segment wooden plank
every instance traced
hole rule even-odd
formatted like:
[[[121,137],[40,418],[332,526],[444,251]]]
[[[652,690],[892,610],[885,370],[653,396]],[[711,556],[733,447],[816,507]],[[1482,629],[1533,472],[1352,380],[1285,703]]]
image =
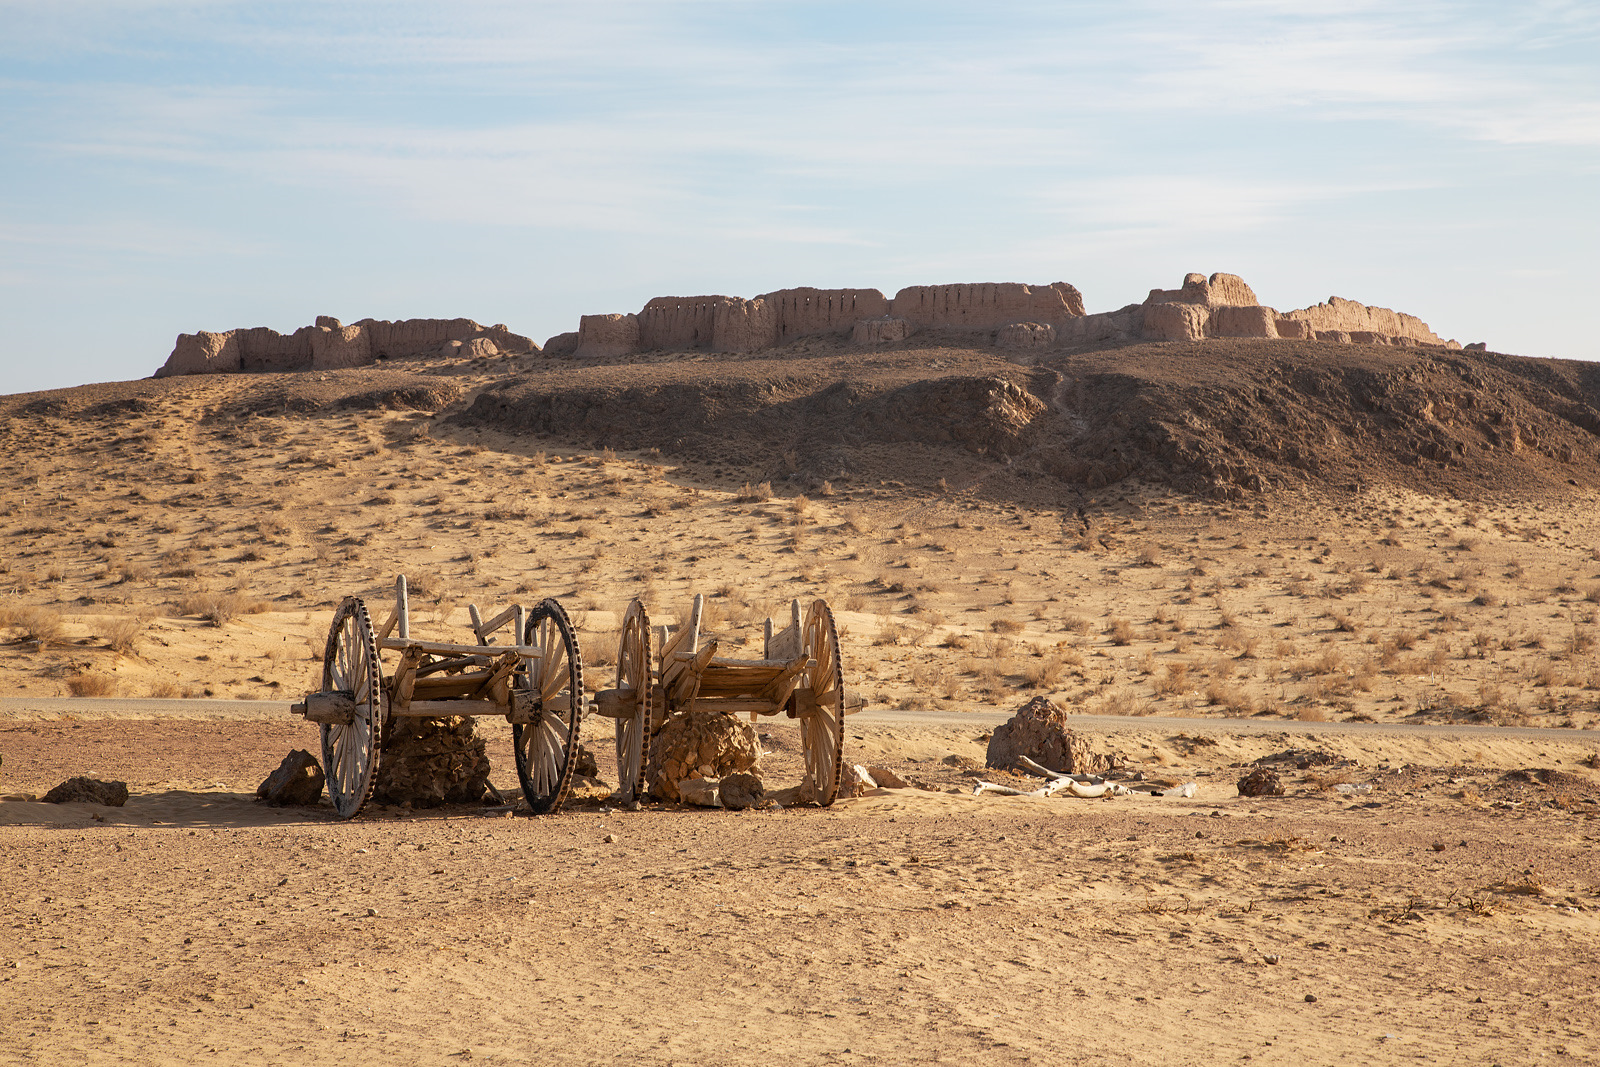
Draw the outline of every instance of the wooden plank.
[[[523,658],[537,659],[542,657],[542,650],[534,646],[515,645],[505,646],[480,646],[428,641],[403,640],[398,638],[390,638],[379,642],[380,648],[386,650],[400,650],[412,645],[428,653],[462,656],[467,655],[493,655],[512,651]]]
[[[490,620],[482,625],[479,635],[480,639],[486,644],[492,644],[488,639],[506,624],[514,618],[520,606],[514,605],[507,608]],[[520,635],[514,635],[513,641],[520,640]]]
[[[769,701],[751,697],[708,697],[698,694],[695,699],[696,710],[707,711],[719,711],[734,714],[746,713],[772,715],[777,713],[783,709]]]
[[[397,717],[436,718],[464,716],[507,714],[510,709],[487,700],[456,699],[452,700],[413,700],[405,709],[391,708],[391,714]]]

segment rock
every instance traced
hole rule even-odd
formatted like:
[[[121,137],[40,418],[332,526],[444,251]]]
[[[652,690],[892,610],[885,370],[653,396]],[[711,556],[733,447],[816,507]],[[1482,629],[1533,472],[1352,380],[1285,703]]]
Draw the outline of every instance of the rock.
[[[1488,350],[1486,342],[1474,342],[1463,346],[1463,351],[1474,351],[1485,352]]]
[[[840,787],[837,795],[840,799],[862,796],[866,791],[877,788],[877,783],[864,766],[846,763],[842,766]]]
[[[1237,786],[1240,796],[1283,796],[1286,790],[1277,773],[1263,767],[1257,767],[1238,781]]]
[[[912,333],[912,326],[906,319],[888,317],[860,320],[852,327],[851,344],[860,346],[893,343],[903,341]]]
[[[987,766],[1010,770],[1015,764],[1018,756],[1026,756],[1049,769],[1070,774],[1100,774],[1111,768],[1114,760],[1092,752],[1087,742],[1067,727],[1067,710],[1044,697],[1035,697],[1017,709],[1012,718],[997,728],[989,741],[986,757]]]
[[[397,719],[385,734],[373,800],[379,803],[406,804],[420,808],[436,807],[445,804],[474,804],[496,795],[489,781],[490,768],[484,739],[476,735],[472,717],[460,716],[436,719]]]
[[[1292,339],[1307,340],[1312,339],[1312,331],[1308,323],[1298,320],[1283,318],[1276,318],[1274,325],[1277,336],[1284,339]]]
[[[676,712],[651,739],[645,779],[652,794],[666,800],[680,800],[678,785],[682,780],[720,778],[736,773],[758,771],[762,752],[753,726],[727,713],[689,710]]]
[[[681,780],[675,784],[678,799],[682,803],[702,807],[719,808],[723,806],[719,793],[719,783],[715,780],[699,778]]]
[[[279,765],[258,787],[256,796],[271,806],[313,806],[317,804],[324,788],[325,776],[318,760],[307,751],[298,749],[290,752]]]
[[[910,783],[891,770],[880,766],[873,765],[866,768],[868,776],[881,788],[911,788]]]
[[[721,777],[719,784],[719,795],[722,805],[727,809],[740,810],[756,806],[765,796],[764,786],[759,776],[748,772],[737,772]]]
[[[125,783],[116,781],[105,781],[82,777],[73,777],[53,788],[41,799],[48,803],[91,803],[109,806],[121,807],[126,803],[129,793]]]

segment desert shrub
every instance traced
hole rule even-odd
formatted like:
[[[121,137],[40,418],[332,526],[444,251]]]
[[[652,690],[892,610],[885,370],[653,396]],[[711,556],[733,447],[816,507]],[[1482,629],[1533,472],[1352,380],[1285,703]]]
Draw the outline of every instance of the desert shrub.
[[[118,679],[106,675],[91,673],[83,673],[68,680],[68,689],[73,697],[109,697],[115,695],[118,687]]]
[[[20,641],[37,641],[42,647],[61,643],[64,631],[61,616],[55,610],[31,605],[0,605],[0,627],[8,627],[18,631],[16,639]]]
[[[1114,645],[1123,646],[1131,644],[1134,638],[1133,624],[1128,620],[1123,618],[1117,618],[1110,621],[1107,626],[1106,631]]]
[[[258,614],[268,610],[268,604],[264,601],[253,599],[237,593],[224,593],[203,590],[181,596],[174,604],[178,615],[197,616],[217,627],[222,627],[241,614]]]
[[[135,654],[137,641],[143,629],[143,623],[135,618],[122,618],[113,621],[106,628],[105,639],[109,648],[125,655]]]

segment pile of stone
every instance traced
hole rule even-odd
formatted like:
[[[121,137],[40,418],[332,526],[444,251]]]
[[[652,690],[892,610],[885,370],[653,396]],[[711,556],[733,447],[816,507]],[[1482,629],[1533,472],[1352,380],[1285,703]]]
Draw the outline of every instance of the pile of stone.
[[[499,801],[499,794],[489,782],[490,769],[485,740],[476,734],[472,716],[457,716],[435,719],[397,719],[383,738],[383,749],[372,799],[380,803],[426,807]]]
[[[761,799],[760,762],[762,751],[754,726],[726,712],[690,710],[675,712],[651,739],[645,777],[650,794],[664,800],[728,807]],[[717,785],[715,801],[710,803],[709,785]]]
[[[989,767],[1008,770],[1017,768],[1023,756],[1052,771],[1065,774],[1102,775],[1114,766],[1113,758],[1093,753],[1087,741],[1069,728],[1067,709],[1042,696],[1032,698],[1016,710],[1012,718],[994,730],[987,749],[986,762]]]

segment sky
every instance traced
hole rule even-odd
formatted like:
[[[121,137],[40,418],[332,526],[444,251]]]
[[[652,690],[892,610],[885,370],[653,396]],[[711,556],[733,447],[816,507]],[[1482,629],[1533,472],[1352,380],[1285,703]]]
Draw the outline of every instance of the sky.
[[[1287,311],[1338,296],[1417,314],[1443,336],[1528,356],[1596,359],[1594,274],[1600,246],[1600,4],[1590,1],[1205,0],[1024,3],[704,0],[422,3],[409,0],[0,0],[0,394],[144,377],[164,363],[178,333],[265,325],[288,333],[316,318],[469,317],[545,340],[591,313],[636,311],[653,295],[754,294],[795,286],[881,288],[974,281],[1072,282],[1092,313],[1131,304],[1193,272],[1242,274],[1263,302]]]

